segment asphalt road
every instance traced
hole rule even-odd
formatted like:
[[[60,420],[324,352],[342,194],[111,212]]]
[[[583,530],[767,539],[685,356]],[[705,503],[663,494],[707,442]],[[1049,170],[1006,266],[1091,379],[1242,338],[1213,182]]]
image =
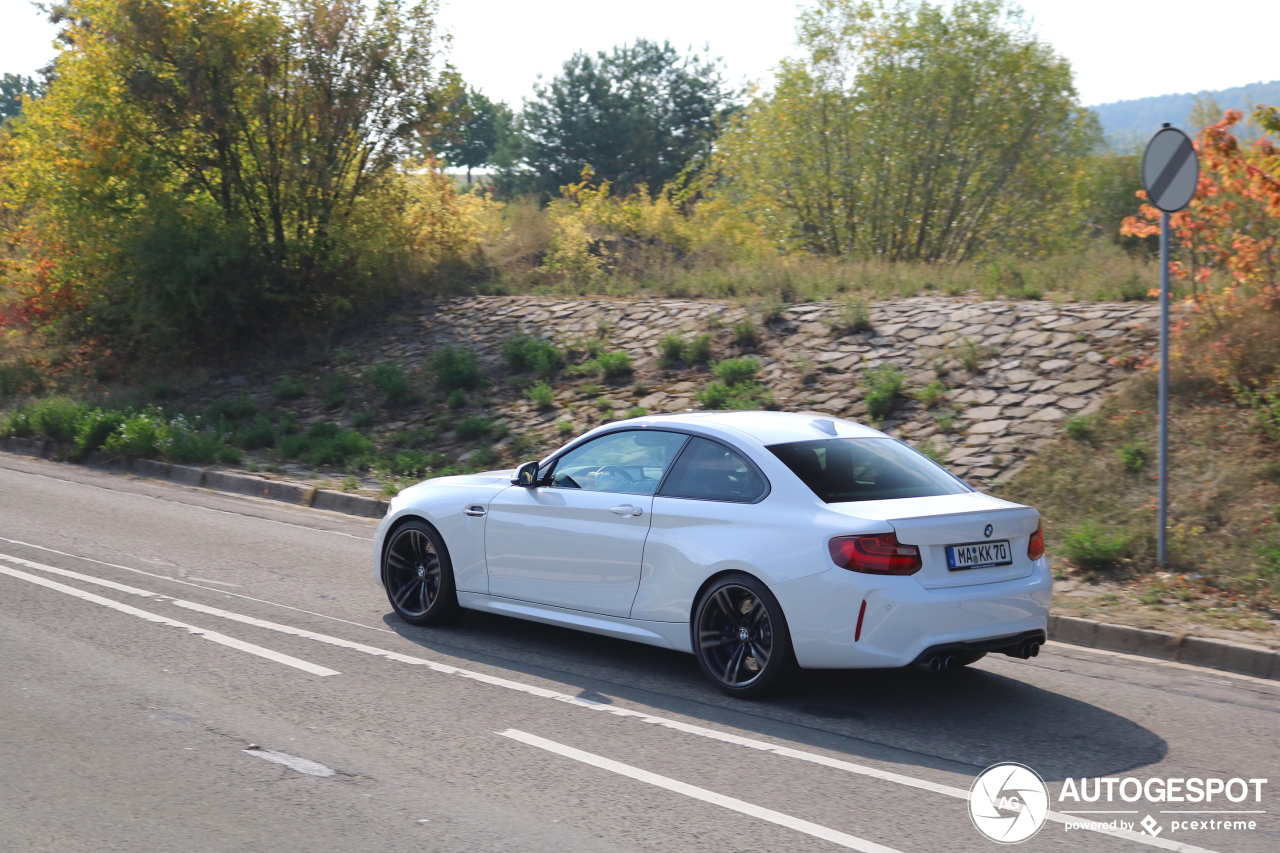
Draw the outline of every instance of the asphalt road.
[[[371,521],[0,454],[0,851],[558,851],[972,851],[1001,849],[974,828],[965,798],[977,774],[995,762],[1021,761],[1048,781],[1054,810],[1127,810],[1087,820],[1155,820],[1158,836],[1073,829],[1054,816],[1019,850],[1141,851],[1150,850],[1274,851],[1280,849],[1280,684],[1051,644],[1032,662],[992,656],[953,676],[913,671],[805,673],[786,696],[749,704],[723,697],[703,682],[691,656],[474,612],[446,629],[421,629],[399,623],[369,575]],[[1259,802],[1214,800],[1216,810],[1263,812],[1249,815],[1174,815],[1195,806],[1154,803],[1073,804],[1055,799],[1067,777],[1268,778]],[[1178,830],[1171,820],[1253,819],[1255,829]]]

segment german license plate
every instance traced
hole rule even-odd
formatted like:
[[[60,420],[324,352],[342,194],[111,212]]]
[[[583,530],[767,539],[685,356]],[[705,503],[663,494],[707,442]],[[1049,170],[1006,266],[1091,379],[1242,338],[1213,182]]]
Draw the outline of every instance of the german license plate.
[[[1010,544],[1008,540],[995,540],[986,542],[952,545],[946,547],[946,555],[949,569],[954,571],[1012,564]]]

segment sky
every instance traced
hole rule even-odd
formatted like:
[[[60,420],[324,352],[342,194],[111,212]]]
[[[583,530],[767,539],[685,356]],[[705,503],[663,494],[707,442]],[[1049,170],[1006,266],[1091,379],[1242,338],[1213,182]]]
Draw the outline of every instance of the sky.
[[[517,106],[530,94],[538,74],[550,79],[576,50],[595,52],[643,38],[670,41],[680,49],[709,47],[711,55],[723,58],[728,77],[733,84],[768,83],[772,66],[793,52],[796,12],[808,4],[779,0],[644,0],[634,3],[609,3],[593,0],[441,0],[439,23],[453,36],[451,59],[466,80],[491,97]],[[1220,16],[1208,15],[1205,4],[1174,0],[1153,4],[1096,0],[1022,0],[1038,34],[1072,63],[1082,104],[1090,105],[1164,94],[1222,89],[1280,78],[1280,67],[1265,38],[1280,25],[1280,4],[1273,0],[1232,0]],[[0,72],[30,74],[54,57],[53,28],[24,0],[0,0]],[[1251,48],[1241,38],[1257,39]]]

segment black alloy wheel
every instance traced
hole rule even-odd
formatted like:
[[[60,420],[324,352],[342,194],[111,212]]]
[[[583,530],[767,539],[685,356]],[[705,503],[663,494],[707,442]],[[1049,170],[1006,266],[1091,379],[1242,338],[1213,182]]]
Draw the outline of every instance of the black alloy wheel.
[[[396,613],[405,621],[417,625],[443,624],[460,614],[449,555],[439,534],[430,525],[415,519],[396,529],[384,548],[383,579],[388,598]]]
[[[752,698],[764,695],[778,687],[795,668],[794,655],[785,619],[778,601],[761,581],[747,575],[734,574],[720,578],[707,589],[695,609],[693,639],[695,654],[703,671],[722,692],[740,698]]]

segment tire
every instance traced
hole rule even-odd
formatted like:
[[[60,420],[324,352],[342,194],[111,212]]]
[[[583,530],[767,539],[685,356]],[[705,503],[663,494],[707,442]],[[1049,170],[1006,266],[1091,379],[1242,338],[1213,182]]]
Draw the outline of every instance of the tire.
[[[399,617],[410,624],[421,626],[446,624],[460,615],[451,563],[446,546],[436,530],[424,521],[412,520],[395,529],[386,543],[383,553],[382,578],[389,602]]]
[[[720,578],[707,588],[695,607],[691,627],[694,652],[703,673],[722,693],[739,698],[754,698],[766,695],[782,686],[797,668],[788,628],[778,600],[762,582],[746,574],[731,574]]]

